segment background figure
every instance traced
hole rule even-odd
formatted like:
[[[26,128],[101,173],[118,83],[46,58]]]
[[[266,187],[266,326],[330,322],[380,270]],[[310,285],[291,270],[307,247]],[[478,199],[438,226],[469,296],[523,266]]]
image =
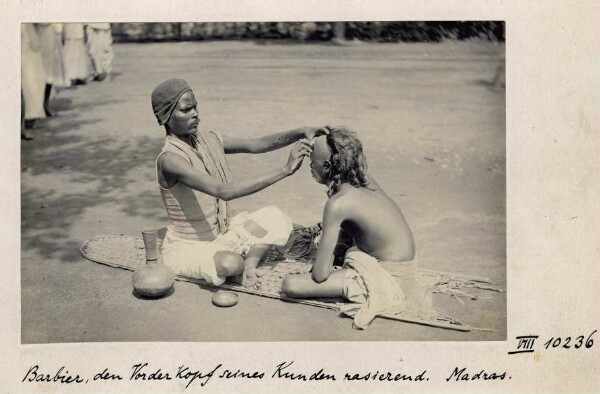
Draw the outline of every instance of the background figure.
[[[492,82],[492,89],[496,90],[505,89],[506,85],[505,64],[506,62],[504,50],[498,52],[498,63],[495,76]],[[505,38],[505,27],[503,23],[501,27],[502,30],[501,35]]]
[[[504,59],[500,59],[497,66],[495,75],[491,83],[492,87],[492,89],[497,90],[504,89],[506,84],[505,79],[505,70]]]
[[[64,56],[63,33],[63,23],[52,23],[53,28],[55,36],[57,56],[60,56],[60,66],[62,70],[62,74],[60,77],[61,79],[54,81],[54,87],[57,89],[63,89],[71,87],[71,82],[66,73],[66,68],[64,62]]]
[[[332,40],[335,43],[339,44],[343,44],[345,40],[346,28],[345,22],[335,22],[334,25],[334,36]]]
[[[93,63],[94,71],[94,80],[101,81],[111,74],[112,68],[112,62],[114,55],[112,47],[112,37],[110,23],[90,23],[86,24],[87,42],[90,56]]]
[[[88,55],[84,40],[85,36],[83,23],[65,23],[63,26],[64,48],[64,66],[66,71],[66,75],[73,85],[80,84],[85,84],[90,77],[92,68],[91,61]]]
[[[23,95],[23,102],[25,106],[24,116],[25,128],[33,128],[36,124],[38,119],[46,117],[44,109],[44,91],[46,82],[39,41],[37,33],[33,24],[24,22],[21,26],[21,83]]]
[[[37,33],[39,37],[40,47],[45,74],[46,80],[44,99],[44,108],[46,116],[53,116],[49,108],[49,102],[53,87],[58,88],[65,88],[65,79],[61,47],[63,45],[58,38],[55,30],[51,23],[37,23],[35,25]]]
[[[25,110],[25,101],[23,93],[23,90],[21,90],[21,138],[26,140],[30,140],[34,138],[33,137],[25,128],[25,116],[24,118]]]

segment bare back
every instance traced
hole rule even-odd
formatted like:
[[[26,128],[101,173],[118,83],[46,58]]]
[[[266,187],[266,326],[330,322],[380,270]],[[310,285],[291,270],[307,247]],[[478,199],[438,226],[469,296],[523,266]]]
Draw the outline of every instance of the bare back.
[[[368,188],[343,185],[334,197],[337,201],[340,208],[342,217],[341,228],[352,237],[356,246],[364,252],[380,260],[387,261],[405,261],[414,259],[415,251],[413,235],[401,211],[394,201],[386,195],[380,187],[373,181]]]

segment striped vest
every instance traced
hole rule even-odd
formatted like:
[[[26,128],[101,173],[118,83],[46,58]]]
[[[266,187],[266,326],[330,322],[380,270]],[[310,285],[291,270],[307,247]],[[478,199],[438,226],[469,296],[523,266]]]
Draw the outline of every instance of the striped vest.
[[[213,240],[221,233],[226,232],[228,227],[227,206],[226,202],[202,192],[193,189],[178,181],[173,187],[166,189],[159,186],[161,194],[170,222],[168,230],[179,238],[190,240]],[[158,157],[167,151],[178,155],[188,161],[193,168],[215,178],[219,178],[209,172],[208,166],[203,159],[203,154],[206,158],[207,151],[199,145],[200,152],[173,136],[167,136],[164,147]],[[224,160],[224,153],[221,139],[213,132],[209,132],[204,137],[212,150],[221,150],[214,155]]]

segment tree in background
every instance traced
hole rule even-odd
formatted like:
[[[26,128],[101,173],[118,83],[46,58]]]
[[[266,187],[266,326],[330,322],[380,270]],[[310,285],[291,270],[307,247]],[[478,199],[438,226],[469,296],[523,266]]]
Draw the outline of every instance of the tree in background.
[[[330,41],[341,44],[356,40],[374,42],[436,42],[448,39],[458,40],[473,39],[504,41],[503,22],[486,21],[482,22],[412,22],[210,22],[188,23],[113,23],[113,36],[116,41],[132,41],[136,42],[153,41],[202,40],[237,39],[288,39],[304,41]]]

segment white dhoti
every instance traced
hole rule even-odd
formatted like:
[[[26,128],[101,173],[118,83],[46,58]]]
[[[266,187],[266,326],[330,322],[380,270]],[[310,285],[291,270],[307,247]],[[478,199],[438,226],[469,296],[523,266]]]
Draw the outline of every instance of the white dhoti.
[[[93,26],[88,26],[88,41],[89,53],[92,60],[96,76],[103,73],[110,74],[112,71],[112,65],[114,54],[112,47],[112,36],[110,27],[100,29]]]
[[[341,312],[354,317],[354,328],[365,329],[377,315],[383,313],[400,313],[406,309],[406,300],[401,288],[395,280],[381,265],[375,258],[361,251],[356,247],[352,247],[347,251],[343,267],[347,269],[343,287],[343,295],[353,303],[342,307]]]
[[[70,86],[70,81],[66,80],[65,72],[63,64],[62,44],[56,30],[52,24],[38,24],[38,30],[41,46],[41,51],[46,79],[46,83],[53,85],[57,88],[62,88]]]
[[[63,26],[64,35],[63,62],[66,78],[70,80],[86,80],[90,77],[92,65],[84,41],[84,28],[82,23],[65,23]]]
[[[21,86],[25,109],[24,118],[28,120],[46,117],[44,109],[44,95],[46,80],[40,47],[39,38],[33,25],[29,23],[23,23],[21,26]]]
[[[280,246],[284,246],[288,240],[293,228],[292,220],[275,206],[269,206],[251,213],[243,212],[231,218],[229,230],[212,241],[200,241],[181,239],[171,232],[167,231],[162,250],[164,263],[172,268],[176,274],[204,280],[211,284],[220,285],[225,281],[225,277],[217,275],[214,258],[216,252],[223,251],[231,252],[244,256],[252,246],[259,244],[268,244]],[[246,229],[246,225],[249,221],[253,221],[265,231],[257,236],[252,234]]]
[[[432,310],[431,299],[428,289],[424,287],[419,278],[416,261],[400,262],[390,262],[380,261],[352,246],[348,251],[345,258],[344,266],[347,270],[343,286],[344,297],[353,303],[342,306],[341,312],[354,317],[354,328],[365,329],[378,314],[396,314],[404,312],[416,317],[428,318]]]

